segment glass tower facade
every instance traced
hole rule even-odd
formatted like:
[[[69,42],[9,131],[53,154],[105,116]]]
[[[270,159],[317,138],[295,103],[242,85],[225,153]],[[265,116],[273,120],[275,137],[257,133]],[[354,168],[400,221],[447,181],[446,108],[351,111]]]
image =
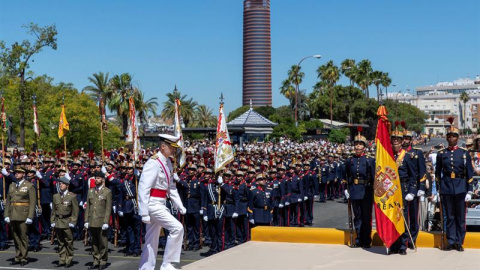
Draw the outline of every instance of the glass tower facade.
[[[244,0],[243,33],[243,97],[242,101],[243,105],[249,105],[251,99],[253,106],[261,106],[272,105],[271,72],[270,10],[270,0]]]

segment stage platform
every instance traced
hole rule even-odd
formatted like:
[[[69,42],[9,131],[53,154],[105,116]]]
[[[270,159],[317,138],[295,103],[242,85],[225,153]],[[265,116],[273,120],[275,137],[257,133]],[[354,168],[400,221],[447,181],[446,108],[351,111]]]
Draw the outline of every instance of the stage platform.
[[[279,270],[340,269],[370,270],[375,269],[401,270],[408,269],[428,269],[443,270],[460,269],[469,270],[480,269],[480,249],[467,249],[463,252],[451,251],[443,251],[433,248],[420,248],[416,252],[409,250],[407,256],[397,255],[386,255],[385,247],[373,247],[369,249],[351,248],[344,245],[310,244],[262,242],[251,241],[236,247],[184,266],[183,270],[259,270],[268,270],[272,269]]]

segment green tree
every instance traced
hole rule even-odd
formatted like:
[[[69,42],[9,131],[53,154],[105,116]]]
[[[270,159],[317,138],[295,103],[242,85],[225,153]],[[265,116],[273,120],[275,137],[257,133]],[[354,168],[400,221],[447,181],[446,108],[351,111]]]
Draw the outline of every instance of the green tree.
[[[111,111],[115,111],[122,120],[122,131],[124,136],[126,135],[128,127],[129,102],[128,99],[132,95],[133,89],[131,84],[132,78],[129,73],[124,73],[120,75],[116,75],[110,79],[109,84],[109,91],[112,91],[112,95],[108,102],[108,106]]]
[[[354,80],[357,85],[363,90],[366,97],[366,98],[370,98],[369,91],[369,87],[372,83],[371,76],[371,74],[373,70],[370,61],[365,59],[365,60],[360,61],[355,69],[355,73]]]
[[[389,98],[388,97],[388,88],[391,84],[392,83],[392,79],[389,77],[389,73],[387,72],[382,72],[381,81],[382,86],[385,87],[385,99]]]
[[[4,41],[0,42],[0,60],[2,67],[2,73],[8,76],[19,78],[19,87],[18,92],[21,101],[18,105],[18,108],[20,116],[20,146],[25,147],[25,108],[28,107],[26,101],[27,101],[26,88],[27,86],[26,81],[34,78],[30,77],[26,77],[30,66],[30,61],[34,55],[38,54],[45,48],[49,47],[55,50],[57,49],[57,31],[55,25],[40,27],[37,24],[31,23],[27,25],[22,26],[28,29],[27,33],[35,36],[35,40],[33,42],[29,40],[23,40],[20,44],[16,42],[9,48],[5,47]]]
[[[377,95],[377,100],[379,103],[380,99],[380,89],[379,89],[381,82],[381,78],[383,73],[379,71],[373,71],[371,74],[370,78],[372,82],[376,87]]]
[[[470,98],[467,92],[465,92],[465,91],[461,93],[460,98],[460,99],[463,103],[463,116],[462,118],[463,128],[465,131],[466,117],[466,104],[470,99]]]
[[[158,104],[156,96],[145,101],[145,97],[143,92],[137,89],[138,90],[134,92],[134,98],[135,108],[139,118],[140,123],[142,123],[144,128],[145,128],[149,114],[152,114],[155,118],[157,115],[156,111]],[[143,134],[145,134],[145,129],[143,129]]]
[[[345,143],[346,140],[348,135],[349,135],[349,131],[348,128],[343,128],[345,129],[332,129],[329,134],[328,137],[329,141],[335,143]]]
[[[95,73],[94,72],[93,77],[88,77],[88,79],[92,84],[92,85],[84,87],[82,91],[88,93],[91,98],[96,101],[98,101],[100,97],[104,100],[105,104],[107,104],[111,97],[113,93],[111,88],[109,86],[109,73],[107,72],[106,74],[102,72],[98,72],[100,73]]]
[[[213,115],[213,110],[207,106],[205,105],[198,105],[195,110],[196,112],[194,117],[193,126],[198,127],[216,127],[217,123],[217,117]]]
[[[353,86],[353,84],[355,76],[356,69],[355,60],[351,59],[345,59],[341,64],[340,70],[342,74],[349,78],[350,82],[350,86]]]
[[[322,82],[326,85],[330,92],[330,120],[333,120],[333,89],[340,77],[340,71],[338,67],[336,66],[332,60],[331,60],[324,65],[322,65],[317,69],[318,77]]]
[[[280,88],[280,93],[286,97],[289,101],[291,106],[295,106],[297,85],[300,85],[305,75],[304,73],[300,71],[302,67],[295,65],[294,64],[288,72],[288,77],[282,82],[282,86]]]
[[[182,96],[180,91],[175,91],[173,92],[169,92],[165,95],[167,95],[167,100],[163,104],[163,109],[161,113],[161,118],[168,120],[173,121],[175,114],[175,103],[176,99],[179,99],[181,104],[180,111],[181,116],[185,125],[185,126],[189,126],[190,122],[192,122],[194,118],[195,110],[198,105],[198,103],[191,98],[187,100],[187,95]]]

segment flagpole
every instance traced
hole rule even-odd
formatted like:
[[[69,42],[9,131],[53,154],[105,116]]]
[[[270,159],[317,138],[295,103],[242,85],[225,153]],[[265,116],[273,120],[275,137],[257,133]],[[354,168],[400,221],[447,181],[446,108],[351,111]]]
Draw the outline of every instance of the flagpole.
[[[100,99],[100,122],[101,140],[101,150],[102,164],[106,163],[105,162],[104,147],[103,129],[103,101],[101,96]]]
[[[6,115],[4,111],[4,98],[3,93],[4,95],[4,90],[2,89],[0,93],[2,105],[1,103],[1,107],[2,106],[1,110],[2,131],[1,129],[2,137],[2,168],[5,168],[5,152],[6,148],[4,144],[5,139],[4,138],[4,133],[6,130]],[[2,177],[3,183],[3,198],[2,196],[3,201],[3,205],[5,205],[6,199],[6,187],[5,178],[4,176]]]

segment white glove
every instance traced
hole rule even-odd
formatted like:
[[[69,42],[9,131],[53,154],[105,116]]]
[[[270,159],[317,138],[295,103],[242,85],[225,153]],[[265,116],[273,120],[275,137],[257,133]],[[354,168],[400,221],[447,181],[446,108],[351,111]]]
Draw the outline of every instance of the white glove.
[[[465,202],[469,202],[470,201],[472,196],[470,196],[472,195],[468,193],[467,195],[466,193]]]
[[[116,213],[116,206],[111,207],[113,208],[113,213]]]
[[[217,180],[218,185],[219,184],[222,184],[223,183],[223,179],[220,175]]]
[[[203,215],[203,210],[200,210],[199,213],[201,215]]]
[[[70,181],[71,179],[70,175],[67,173],[66,173],[64,177]]]
[[[299,197],[297,201],[299,202],[302,202],[302,199],[300,198]]]
[[[237,218],[238,217],[238,213],[233,213],[232,216],[232,218]]]
[[[283,204],[278,204],[280,205],[277,207],[282,208],[285,206]]]
[[[421,190],[418,190],[417,195],[419,197],[424,196],[425,195],[425,191]]]
[[[105,167],[106,166],[102,166],[101,169],[101,171],[103,174],[107,174],[107,171]]]
[[[9,224],[10,222],[10,221],[9,217],[6,217],[5,216],[4,221]]]
[[[150,216],[148,215],[144,216],[142,216],[142,222],[146,224],[150,224]]]
[[[179,208],[179,211],[181,215],[182,215],[186,214],[186,210],[187,211],[185,207],[184,208],[183,206]]]
[[[286,203],[285,201],[285,206],[289,206],[290,204],[291,203],[287,201]]]
[[[54,209],[53,208],[52,202],[48,205],[50,205],[50,209]]]
[[[42,174],[38,171],[36,171],[36,174],[37,178],[42,179],[43,178]]]
[[[51,227],[54,228],[55,227],[55,223],[51,223]]]
[[[173,177],[176,182],[178,182],[180,179],[177,173],[174,173]]]
[[[3,168],[1,172],[2,172],[3,175],[8,176],[9,176],[9,174],[5,168]]]
[[[89,225],[88,221],[87,223],[84,223],[84,226],[87,230],[89,226]]]
[[[252,225],[253,224],[255,223],[254,220],[254,219],[250,219],[249,221]]]
[[[33,223],[32,219],[28,218],[27,218],[25,222],[27,225],[28,223],[28,225]]]
[[[204,216],[203,219],[205,222],[208,222],[208,216]]]
[[[121,217],[125,216],[124,215],[123,211],[118,211],[118,215]]]
[[[72,228],[76,227],[75,226],[74,224],[70,223],[69,222],[69,227]]]
[[[83,207],[83,201],[80,201],[79,206],[82,207]]]
[[[405,200],[408,201],[412,201],[414,199],[414,195],[412,193],[408,193],[405,197]]]
[[[349,199],[349,195],[350,197],[348,190],[345,190],[344,192],[346,199]]]
[[[304,196],[304,201],[307,201],[308,199],[308,197],[306,196]]]
[[[102,230],[107,230],[109,226],[108,224],[103,224],[102,226]]]

